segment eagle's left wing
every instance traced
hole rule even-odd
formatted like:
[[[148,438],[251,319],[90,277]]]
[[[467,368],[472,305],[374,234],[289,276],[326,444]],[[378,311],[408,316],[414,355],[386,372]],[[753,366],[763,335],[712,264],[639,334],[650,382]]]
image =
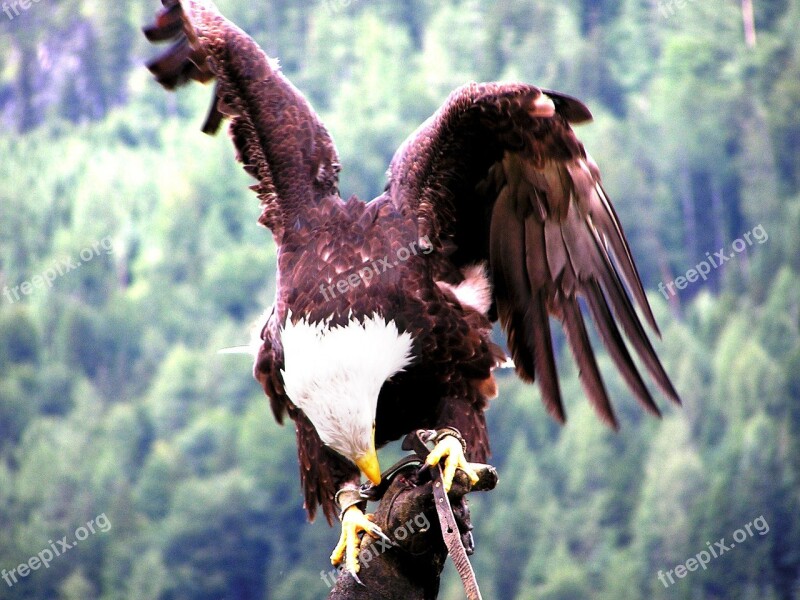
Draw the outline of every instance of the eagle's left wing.
[[[613,427],[618,426],[589,341],[578,299],[583,297],[602,341],[629,386],[648,411],[660,414],[632,359],[619,330],[618,323],[657,384],[671,400],[680,401],[654,350],[629,297],[626,286],[655,332],[657,327],[617,216],[601,184],[599,171],[569,125],[592,119],[586,106],[568,96],[522,84],[471,84],[454,92],[442,108],[403,144],[390,164],[388,192],[397,207],[417,220],[421,245],[429,243],[438,251],[431,254],[436,278],[455,285],[461,282],[464,267],[488,261],[496,312],[506,333],[518,375],[529,383],[537,378],[546,407],[560,422],[564,419],[548,316],[560,320],[578,367],[584,389],[601,418]]]

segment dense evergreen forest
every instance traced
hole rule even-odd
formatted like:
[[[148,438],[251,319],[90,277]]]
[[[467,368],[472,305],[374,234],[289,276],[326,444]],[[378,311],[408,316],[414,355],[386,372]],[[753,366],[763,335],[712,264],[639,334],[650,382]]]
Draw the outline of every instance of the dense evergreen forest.
[[[605,429],[583,397],[574,366],[558,339],[569,422],[562,429],[547,416],[536,391],[506,372],[488,417],[500,486],[471,502],[477,548],[473,561],[486,598],[503,600],[800,599],[800,24],[797,0],[752,0],[723,0],[316,0],[219,0],[220,8],[259,42],[314,104],[335,137],[343,161],[342,192],[368,199],[380,192],[393,151],[457,86],[470,80],[521,80],[576,95],[590,105],[596,120],[578,131],[596,160],[623,223],[664,335],[656,345],[686,405],[657,420],[642,413],[605,354],[600,361],[622,425],[620,434]],[[224,134],[212,139],[199,133],[211,90],[200,86],[169,96],[152,81],[142,63],[156,53],[139,33],[158,7],[156,0],[20,0],[1,4],[0,21],[0,504],[0,599],[307,600],[325,597],[328,556],[339,534],[322,520],[308,525],[302,508],[293,429],[275,424],[247,357],[217,353],[247,340],[251,324],[274,297],[275,247],[268,232],[257,226],[258,204]],[[448,570],[440,598],[453,600],[464,597],[457,577]]]

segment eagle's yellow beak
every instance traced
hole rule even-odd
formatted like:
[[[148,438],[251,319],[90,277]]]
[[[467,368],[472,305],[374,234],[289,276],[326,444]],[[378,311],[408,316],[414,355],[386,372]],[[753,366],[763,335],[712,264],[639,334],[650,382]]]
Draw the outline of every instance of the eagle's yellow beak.
[[[374,438],[375,436],[375,430],[373,426],[372,437],[368,451],[355,461],[357,466],[374,485],[378,485],[381,481],[381,471],[375,446]]]

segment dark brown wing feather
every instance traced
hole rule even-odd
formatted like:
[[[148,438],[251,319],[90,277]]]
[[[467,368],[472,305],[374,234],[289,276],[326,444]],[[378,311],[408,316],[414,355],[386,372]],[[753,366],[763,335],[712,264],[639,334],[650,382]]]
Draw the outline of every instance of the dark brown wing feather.
[[[565,420],[549,327],[549,315],[561,321],[586,393],[602,420],[615,428],[617,424],[587,333],[578,298],[583,298],[601,339],[633,393],[649,412],[660,414],[617,328],[618,323],[655,381],[672,401],[680,401],[646,334],[625,286],[654,330],[658,330],[619,220],[601,185],[599,172],[569,125],[592,119],[589,110],[575,98],[525,85],[471,84],[454,92],[442,108],[404,143],[391,163],[389,191],[398,208],[416,216],[421,239],[427,236],[439,252],[432,255],[444,281],[460,268],[478,261],[489,261],[497,315],[506,332],[518,375],[529,383],[537,378],[546,408],[558,421]]]
[[[302,94],[284,77],[275,61],[267,57],[253,40],[220,14],[212,2],[204,0],[165,0],[165,7],[152,26],[145,28],[145,33],[151,41],[175,40],[173,46],[147,66],[165,88],[172,89],[194,80],[204,82],[216,79],[215,94],[204,129],[208,133],[215,133],[224,118],[231,118],[231,135],[244,169],[260,181],[253,188],[261,200],[263,211],[260,221],[280,240],[286,224],[303,217],[303,211],[308,205],[331,195],[337,195],[339,161],[332,139]]]
[[[164,9],[157,15],[155,24],[144,29],[147,38],[155,42],[173,40],[172,47],[147,65],[158,82],[170,90],[194,81],[205,83],[215,79],[214,97],[202,131],[215,134],[224,119],[230,119],[230,134],[243,168],[259,181],[250,188],[258,194],[263,208],[260,222],[270,228],[279,246],[279,259],[285,262],[295,256],[303,258],[307,246],[285,232],[295,232],[297,220],[305,220],[311,230],[342,208],[337,189],[339,161],[332,139],[302,94],[284,77],[275,61],[267,57],[254,41],[220,14],[212,2],[204,0],[164,0]],[[358,479],[358,469],[325,447],[305,415],[286,396],[280,371],[283,359],[277,327],[278,316],[273,312],[264,329],[254,372],[269,398],[272,410],[279,424],[289,415],[295,423],[298,441],[298,455],[307,511],[312,520],[319,505],[330,523],[337,517],[333,493],[345,482]],[[294,270],[300,274],[313,272],[298,260]],[[289,294],[300,287],[289,285]],[[319,267],[331,267],[320,262]]]

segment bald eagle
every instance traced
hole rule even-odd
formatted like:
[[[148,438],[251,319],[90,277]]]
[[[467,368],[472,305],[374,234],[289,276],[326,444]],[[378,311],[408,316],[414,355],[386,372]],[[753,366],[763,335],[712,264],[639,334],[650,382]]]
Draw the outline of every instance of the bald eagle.
[[[404,142],[391,161],[385,192],[369,203],[339,197],[339,161],[333,140],[307,101],[250,37],[224,18],[208,0],[164,0],[164,8],[146,34],[153,41],[174,40],[172,47],[148,66],[162,86],[170,90],[194,80],[217,83],[204,131],[213,134],[227,117],[239,161],[257,181],[252,187],[262,204],[259,222],[271,231],[277,246],[277,295],[259,331],[254,369],[279,423],[288,415],[295,423],[302,485],[309,519],[320,506],[330,523],[340,510],[344,531],[331,559],[356,573],[356,536],[363,531],[380,534],[350,492],[359,485],[362,473],[375,484],[382,478],[375,449],[420,428],[440,431],[428,463],[444,462],[446,487],[457,467],[474,476],[469,462],[485,462],[490,450],[484,411],[497,392],[493,371],[507,358],[491,338],[492,322],[500,320],[517,375],[527,383],[537,381],[546,410],[560,423],[565,420],[550,330],[550,316],[560,322],[576,362],[585,393],[602,421],[616,429],[617,422],[586,331],[582,312],[589,311],[600,339],[633,393],[648,412],[660,414],[632,359],[622,332],[667,398],[681,402],[649,340],[633,302],[655,333],[659,333],[620,222],[602,185],[599,171],[570,126],[591,120],[590,110],[573,97],[525,84],[472,83],[455,90],[440,109]]]

